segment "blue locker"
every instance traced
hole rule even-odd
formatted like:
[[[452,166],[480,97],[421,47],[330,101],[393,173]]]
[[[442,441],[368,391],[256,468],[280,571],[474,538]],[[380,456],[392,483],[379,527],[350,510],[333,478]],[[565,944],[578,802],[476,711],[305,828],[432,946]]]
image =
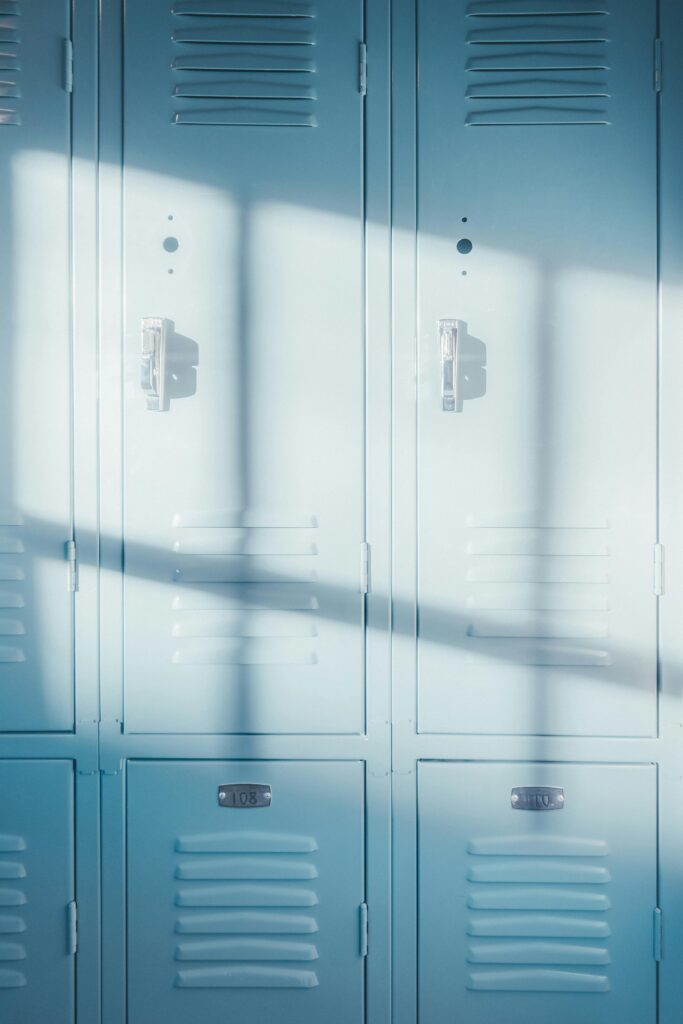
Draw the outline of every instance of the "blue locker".
[[[654,85],[656,0],[621,0],[616,5],[507,0],[418,0],[418,183],[419,373],[418,487],[419,731],[429,733],[651,736],[656,732],[657,632],[653,562],[657,530],[657,97]]]
[[[72,540],[70,224],[71,107],[64,76],[65,45],[71,34],[68,0],[8,0],[0,5],[0,305],[0,433],[8,440],[0,449],[0,730],[5,731],[65,731],[73,728],[72,607],[67,544]]]
[[[125,724],[130,733],[357,733],[363,730],[364,619],[358,569],[364,533],[364,177],[363,98],[358,87],[359,46],[364,34],[361,1],[267,4],[154,0],[126,5],[124,30],[123,191],[124,310],[123,483]],[[107,443],[116,451],[121,439],[111,434]]]
[[[656,768],[652,765],[423,763],[419,765],[420,923],[419,948],[419,1018],[422,1024],[445,1024],[456,1019],[471,1024],[546,1023],[584,1024],[653,1024],[656,1020]]]
[[[360,763],[214,761],[187,763],[132,762],[128,768],[128,1024],[179,1023],[194,1019],[219,1024],[227,1020],[268,1024],[320,1024],[352,1024],[364,1020],[364,771]]]
[[[75,976],[74,829],[73,767],[70,761],[0,761],[0,1019],[8,1024],[71,1024],[75,1018]]]

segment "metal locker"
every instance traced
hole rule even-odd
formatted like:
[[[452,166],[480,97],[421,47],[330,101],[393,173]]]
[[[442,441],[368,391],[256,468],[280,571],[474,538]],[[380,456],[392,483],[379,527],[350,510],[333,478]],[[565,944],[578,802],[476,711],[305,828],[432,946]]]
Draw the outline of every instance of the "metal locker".
[[[74,902],[74,867],[73,858],[74,824],[73,794],[74,776],[72,763],[64,761],[0,761],[0,1019],[9,1024],[70,1024],[74,1019],[75,988],[74,973],[76,946],[76,906]]]
[[[220,1024],[227,1019],[272,1024],[319,1024],[352,1024],[364,1020],[364,772],[361,763],[214,761],[210,762],[132,762],[128,768],[128,1020],[131,1024],[178,1023],[193,1019]]]
[[[560,1024],[603,1024],[608,1021],[650,1024],[656,1022],[656,769],[653,765],[424,763],[419,766],[420,919],[419,930],[419,1020],[425,1024],[444,1024],[457,1018],[470,1024],[506,1024],[513,1019],[538,1024],[552,1020]]]
[[[124,33],[124,140],[123,225],[125,332],[123,416],[124,654],[126,732],[357,733],[363,730],[363,605],[359,567],[364,531],[364,186],[363,105],[358,70],[364,18],[361,1],[250,5],[155,0],[126,6]]]
[[[69,557],[72,537],[70,274],[70,172],[71,150],[70,100],[65,73],[70,24],[69,2],[8,0],[0,5],[0,222],[0,358],[0,434],[12,442],[3,444],[0,454],[0,729],[4,731],[64,731],[73,728],[72,603]]]
[[[656,731],[657,347],[657,97],[653,82],[653,52],[657,29],[655,0],[602,4],[419,0],[418,183],[419,351],[418,472],[419,730],[428,733],[650,736]]]

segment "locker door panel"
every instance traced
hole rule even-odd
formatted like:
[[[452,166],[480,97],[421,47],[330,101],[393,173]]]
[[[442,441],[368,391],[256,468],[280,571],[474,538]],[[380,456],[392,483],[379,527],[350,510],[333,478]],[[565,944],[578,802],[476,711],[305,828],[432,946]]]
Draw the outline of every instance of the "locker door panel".
[[[422,732],[648,736],[656,730],[656,605],[653,570],[656,518],[657,287],[656,282],[656,100],[653,84],[654,1],[629,0],[590,11],[578,5],[545,4],[534,16],[523,4],[419,0],[420,82],[418,101],[419,139],[419,724]],[[452,343],[453,329],[436,321],[456,320],[455,379],[442,396],[444,377],[454,362],[440,348]]]
[[[0,305],[0,358],[0,431],[4,440],[0,454],[0,725],[2,731],[70,730],[73,726],[72,635],[72,598],[67,585],[66,542],[71,536],[71,446],[70,239],[70,100],[64,88],[64,41],[71,34],[68,2],[10,0],[2,6],[0,68]]]
[[[74,898],[73,833],[73,768],[69,762],[0,762],[0,1019],[12,1024],[66,1024],[74,1020],[74,956],[69,944],[69,905]]]
[[[319,1024],[351,1024],[364,1018],[364,974],[360,943],[360,906],[363,898],[363,767],[356,763],[229,762],[152,764],[131,763],[128,776],[129,952],[129,1019],[132,1024],[173,1023],[196,1019],[215,1024],[231,1019],[244,1024]],[[249,784],[271,787],[270,806],[250,806],[248,796],[243,804],[219,804],[219,786]]]
[[[653,945],[653,915],[656,904],[656,767],[649,765],[422,764],[419,769],[420,1022],[442,1024],[455,1019],[474,1024],[506,1024],[513,1019],[535,1024],[577,1024],[653,1024],[656,1019],[656,968]],[[562,789],[563,808],[543,811],[512,808],[513,790],[522,787],[517,801],[548,799],[544,793],[524,796],[524,787]]]
[[[131,732],[357,732],[363,729],[363,612],[359,584],[359,553],[363,532],[364,415],[362,99],[358,87],[358,48],[362,33],[361,2],[255,5],[253,13],[228,2],[208,6],[155,1],[128,5],[125,32],[125,379],[124,400],[125,663],[126,727]],[[164,367],[158,375],[147,358],[141,387],[141,321],[152,316],[165,320]],[[161,399],[150,396],[150,372]]]

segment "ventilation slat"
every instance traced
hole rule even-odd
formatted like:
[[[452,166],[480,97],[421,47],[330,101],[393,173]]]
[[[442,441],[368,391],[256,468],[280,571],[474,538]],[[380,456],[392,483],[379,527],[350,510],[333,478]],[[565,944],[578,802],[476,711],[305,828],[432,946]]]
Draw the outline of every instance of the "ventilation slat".
[[[567,111],[563,109],[550,109],[539,107],[492,111],[480,114],[476,113],[470,114],[467,119],[466,124],[472,127],[499,126],[551,126],[574,125],[606,126],[610,123],[604,112],[577,109],[572,111]]]
[[[260,51],[228,53],[223,51],[195,53],[176,57],[172,63],[173,70],[272,72],[299,72],[312,73],[316,71],[315,62],[309,57],[300,56],[292,52],[293,48],[278,46],[269,46]]]
[[[293,3],[263,0],[251,3],[247,0],[198,0],[185,0],[174,4],[173,9],[173,15],[180,16],[238,17],[267,18],[311,18],[315,16],[310,4]]]
[[[489,54],[473,57],[466,62],[466,72],[525,72],[544,71],[548,72],[605,71],[610,70],[604,52],[595,50],[590,52],[582,51],[573,52],[539,51],[509,52],[504,48],[497,47]]]
[[[604,43],[608,41],[605,33],[598,32],[595,28],[550,23],[540,25],[524,23],[519,25],[495,25],[470,32],[467,38],[468,45],[530,45],[539,43],[545,45],[563,44]]]
[[[177,44],[199,43],[204,44],[238,44],[259,46],[264,45],[298,45],[311,46],[314,42],[312,34],[302,29],[289,28],[282,25],[268,24],[262,25],[253,19],[251,24],[228,23],[215,28],[191,28],[174,31],[172,41]]]
[[[555,17],[579,16],[586,17],[603,16],[609,13],[608,8],[604,5],[587,3],[586,0],[472,0],[467,9],[467,17],[472,18],[499,17],[536,17],[540,15]]]
[[[195,81],[176,85],[174,92],[176,97],[204,99],[251,99],[274,100],[316,100],[315,90],[294,75],[288,75],[284,81],[271,81],[266,73],[245,79],[229,79],[223,82],[210,82],[204,83]]]

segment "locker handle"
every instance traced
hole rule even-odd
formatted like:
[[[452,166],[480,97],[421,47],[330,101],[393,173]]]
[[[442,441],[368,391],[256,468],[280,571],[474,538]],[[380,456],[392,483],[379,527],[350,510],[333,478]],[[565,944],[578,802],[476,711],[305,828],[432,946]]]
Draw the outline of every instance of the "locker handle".
[[[459,327],[459,321],[454,319],[439,319],[438,324],[440,344],[442,377],[441,382],[442,408],[443,412],[456,412],[459,402],[459,347],[458,343]]]
[[[166,400],[166,383],[167,341],[172,325],[171,321],[157,317],[142,318],[141,327],[141,346],[140,383],[146,399],[146,408],[151,411],[165,411],[167,407]]]

